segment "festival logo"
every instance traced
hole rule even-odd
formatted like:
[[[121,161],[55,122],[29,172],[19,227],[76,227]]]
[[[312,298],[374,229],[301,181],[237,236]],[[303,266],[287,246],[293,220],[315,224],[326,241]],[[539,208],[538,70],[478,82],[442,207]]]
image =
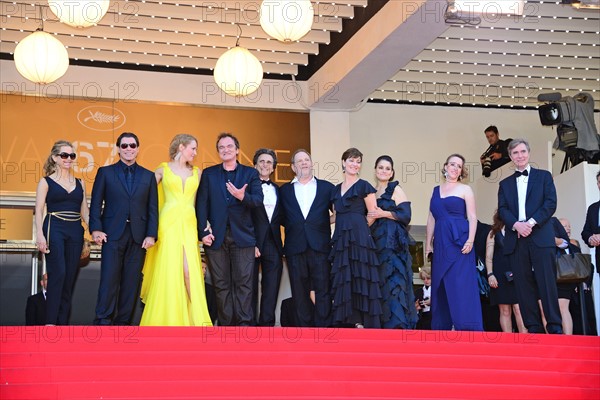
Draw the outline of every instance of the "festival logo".
[[[89,129],[97,131],[113,131],[123,126],[126,122],[126,118],[123,112],[115,108],[106,106],[90,106],[83,109],[79,112],[77,117],[80,124]]]

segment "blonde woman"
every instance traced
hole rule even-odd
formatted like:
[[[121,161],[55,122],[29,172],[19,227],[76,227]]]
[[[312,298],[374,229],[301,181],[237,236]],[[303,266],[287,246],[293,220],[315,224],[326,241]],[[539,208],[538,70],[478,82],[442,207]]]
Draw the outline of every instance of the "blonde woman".
[[[477,224],[474,194],[470,187],[460,182],[468,174],[464,168],[465,158],[458,154],[451,154],[443,165],[444,182],[439,186],[435,187],[431,199],[426,231],[426,255],[433,251],[431,292],[432,302],[432,330],[458,330],[483,331],[481,307],[476,272],[475,255],[473,251],[473,243]]]
[[[148,250],[143,270],[143,279],[141,296],[145,306],[140,325],[203,326],[212,326],[207,307],[202,267],[198,244],[197,221],[194,207],[200,179],[197,167],[192,165],[197,153],[197,140],[192,136],[184,133],[174,136],[169,148],[169,162],[162,163],[155,172],[159,198],[159,220],[158,239],[156,245]]]
[[[77,274],[83,243],[83,228],[81,221],[89,222],[89,214],[83,181],[74,177],[72,168],[76,158],[76,154],[71,143],[64,140],[58,140],[53,146],[44,166],[44,178],[40,180],[36,189],[35,220],[37,234],[36,239],[37,248],[45,255],[47,272],[48,276],[46,310],[46,325],[67,325],[71,307],[72,295],[74,285]],[[44,209],[46,207],[46,215],[43,219]]]

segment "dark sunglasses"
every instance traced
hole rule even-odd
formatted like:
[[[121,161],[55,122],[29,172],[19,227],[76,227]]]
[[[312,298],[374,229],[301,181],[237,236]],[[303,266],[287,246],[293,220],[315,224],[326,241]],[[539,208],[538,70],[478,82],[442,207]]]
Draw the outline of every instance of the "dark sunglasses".
[[[138,147],[136,143],[121,143],[120,146],[121,149],[127,149],[127,147],[131,147],[129,148],[134,149]]]
[[[63,152],[57,155],[64,160],[70,157],[72,159],[70,160],[75,160],[77,156],[75,153],[69,153]]]

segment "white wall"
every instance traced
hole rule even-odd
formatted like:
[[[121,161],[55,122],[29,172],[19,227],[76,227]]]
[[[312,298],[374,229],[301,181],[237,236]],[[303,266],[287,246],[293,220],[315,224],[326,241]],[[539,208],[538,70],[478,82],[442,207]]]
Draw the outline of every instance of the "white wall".
[[[590,165],[585,162],[574,167],[555,177],[555,183],[559,199],[555,216],[559,218],[564,217],[570,221],[572,230],[571,237],[579,241],[582,247],[583,253],[589,253],[589,247],[582,241],[581,234],[589,205],[599,200],[599,192],[596,182],[596,175],[599,169],[599,165]],[[568,193],[573,195],[567,197]]]
[[[501,139],[523,137],[529,140],[532,150],[532,162],[545,169],[552,169],[547,156],[548,141],[553,141],[556,134],[552,127],[545,127],[540,124],[537,110],[518,110],[384,104],[368,104],[359,111],[350,114],[350,145],[359,148],[365,155],[363,162],[362,177],[373,182],[373,164],[378,155],[389,154],[395,161],[396,177],[411,200],[413,208],[412,225],[425,225],[428,213],[429,201],[433,187],[439,184],[441,180],[440,170],[448,155],[456,152],[462,154],[467,160],[466,164],[472,176],[481,177],[479,157],[488,147],[483,130],[490,125],[497,125]],[[492,219],[487,211],[480,219],[486,221]],[[320,144],[311,142],[313,148]],[[497,190],[497,184],[489,190]]]

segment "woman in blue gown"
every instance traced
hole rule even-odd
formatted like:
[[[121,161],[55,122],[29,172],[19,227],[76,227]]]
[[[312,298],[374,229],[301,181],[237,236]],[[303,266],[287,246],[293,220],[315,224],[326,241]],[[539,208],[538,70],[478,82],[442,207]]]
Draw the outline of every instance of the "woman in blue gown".
[[[335,217],[335,229],[332,239],[333,246],[329,258],[332,263],[331,278],[333,303],[332,308],[333,326],[351,326],[359,328],[381,328],[381,295],[379,283],[378,262],[375,245],[370,233],[369,224],[367,217],[367,210],[371,211],[376,208],[375,189],[372,185],[358,177],[362,161],[362,152],[352,147],[342,154],[342,165],[344,172],[344,181],[335,188],[332,195]]]
[[[375,171],[377,182],[377,209],[368,213],[368,217],[376,219],[371,228],[380,264],[379,269],[380,284],[383,300],[382,327],[389,328],[414,329],[417,321],[417,311],[414,304],[412,261],[409,251],[409,235],[407,229],[411,219],[411,204],[397,181],[392,181],[394,177],[393,159],[389,156],[383,155],[376,160]]]
[[[463,168],[465,161],[464,157],[458,154],[452,154],[447,159],[443,167],[444,183],[434,188],[430,204],[430,211],[427,222],[426,249],[427,254],[433,250],[432,269],[432,330],[459,330],[482,331],[483,327],[481,309],[476,272],[475,254],[472,252],[477,222],[474,196],[471,188],[459,182],[468,176]]]

